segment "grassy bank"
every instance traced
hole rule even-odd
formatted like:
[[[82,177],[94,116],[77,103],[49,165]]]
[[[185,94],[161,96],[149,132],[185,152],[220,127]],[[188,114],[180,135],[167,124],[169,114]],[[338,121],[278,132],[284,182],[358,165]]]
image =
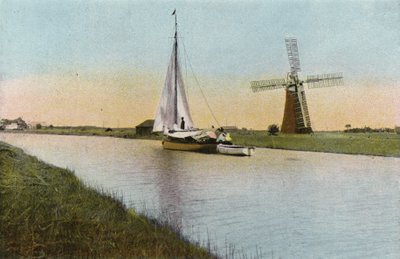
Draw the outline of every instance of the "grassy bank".
[[[279,134],[276,136],[269,136],[267,132],[263,131],[242,131],[231,134],[235,144],[250,145],[254,146],[271,148],[306,151],[325,152],[335,153],[358,154],[384,156],[400,157],[400,135],[389,133],[325,133],[303,134]]]
[[[43,127],[40,129],[29,129],[22,131],[12,131],[10,132],[19,133],[45,134],[68,135],[95,136],[106,136],[122,138],[137,139],[145,138],[146,139],[161,139],[161,136],[155,134],[148,136],[142,136],[136,135],[136,132],[134,128],[106,128],[91,126],[62,127],[56,126],[58,127]]]
[[[207,251],[189,243],[165,225],[149,219],[126,208],[118,199],[85,186],[69,171],[48,165],[31,156],[24,154],[21,150],[0,142],[0,257],[13,257],[17,256],[30,257],[126,257],[191,257],[206,258],[211,257]]]
[[[373,155],[380,156],[400,157],[400,134],[382,132],[384,133],[344,133],[340,132],[334,133],[323,132],[310,134],[279,134],[276,136],[269,136],[266,131],[237,131],[231,133],[234,144],[271,148],[304,151],[323,152],[353,154]],[[104,128],[85,126],[87,127],[52,127],[54,128],[45,127],[41,129],[31,129],[23,131],[6,131],[9,132],[22,133],[45,134],[74,135],[99,136],[105,136],[136,139],[149,139],[160,140],[163,136],[154,134],[146,136],[137,136],[134,128],[114,128],[110,130]]]

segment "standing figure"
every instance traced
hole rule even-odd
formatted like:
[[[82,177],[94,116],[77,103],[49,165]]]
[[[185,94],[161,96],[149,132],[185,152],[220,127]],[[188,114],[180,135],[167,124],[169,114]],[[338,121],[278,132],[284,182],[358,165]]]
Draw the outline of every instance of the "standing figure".
[[[181,122],[180,127],[183,131],[185,128],[185,124],[184,117],[181,117]]]

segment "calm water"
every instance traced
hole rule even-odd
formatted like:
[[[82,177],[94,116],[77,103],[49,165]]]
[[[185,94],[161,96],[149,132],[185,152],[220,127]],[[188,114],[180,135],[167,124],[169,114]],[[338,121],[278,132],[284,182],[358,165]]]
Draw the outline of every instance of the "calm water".
[[[92,186],[99,186],[122,195],[126,204],[156,216],[166,211],[170,216],[173,223],[181,227],[185,234],[196,240],[211,240],[223,255],[227,244],[232,244],[246,255],[255,255],[257,247],[265,258],[400,258],[400,159],[378,157],[257,149],[254,157],[235,157],[163,150],[159,141],[136,140],[96,137],[0,134],[0,140],[22,148],[27,152],[55,165],[74,170],[76,175]]]

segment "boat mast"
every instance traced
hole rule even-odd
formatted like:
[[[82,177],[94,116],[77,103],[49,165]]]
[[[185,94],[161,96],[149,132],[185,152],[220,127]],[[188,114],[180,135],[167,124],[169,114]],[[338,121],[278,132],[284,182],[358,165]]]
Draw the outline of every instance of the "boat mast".
[[[177,19],[176,8],[173,13],[173,14],[175,17],[175,37],[174,35],[175,41],[174,45],[175,51],[175,60],[174,77],[175,97],[174,95],[175,112],[174,116],[175,118],[175,122],[178,126],[179,121],[178,120],[178,106],[177,108],[178,102],[178,95],[177,90],[178,92],[177,85],[177,81],[178,57],[178,51],[177,32]]]

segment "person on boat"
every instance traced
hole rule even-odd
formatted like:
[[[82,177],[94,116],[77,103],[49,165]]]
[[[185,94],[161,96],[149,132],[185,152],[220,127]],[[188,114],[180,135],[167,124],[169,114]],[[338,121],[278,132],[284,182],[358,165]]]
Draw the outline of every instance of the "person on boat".
[[[181,117],[181,120],[180,129],[184,130],[185,128],[185,124],[184,117]]]
[[[215,130],[215,134],[218,136],[222,133],[224,132],[224,128],[222,127],[220,127]]]
[[[218,143],[222,144],[231,145],[232,143],[232,138],[231,138],[229,133],[224,132],[224,129],[221,127],[217,129],[217,132],[220,132],[216,141]]]
[[[223,132],[219,134],[216,141],[218,142],[216,143],[223,143],[225,140],[226,136],[227,135]]]
[[[229,144],[232,144],[232,139],[229,132],[228,134],[227,132],[225,139],[226,142],[229,142]]]

